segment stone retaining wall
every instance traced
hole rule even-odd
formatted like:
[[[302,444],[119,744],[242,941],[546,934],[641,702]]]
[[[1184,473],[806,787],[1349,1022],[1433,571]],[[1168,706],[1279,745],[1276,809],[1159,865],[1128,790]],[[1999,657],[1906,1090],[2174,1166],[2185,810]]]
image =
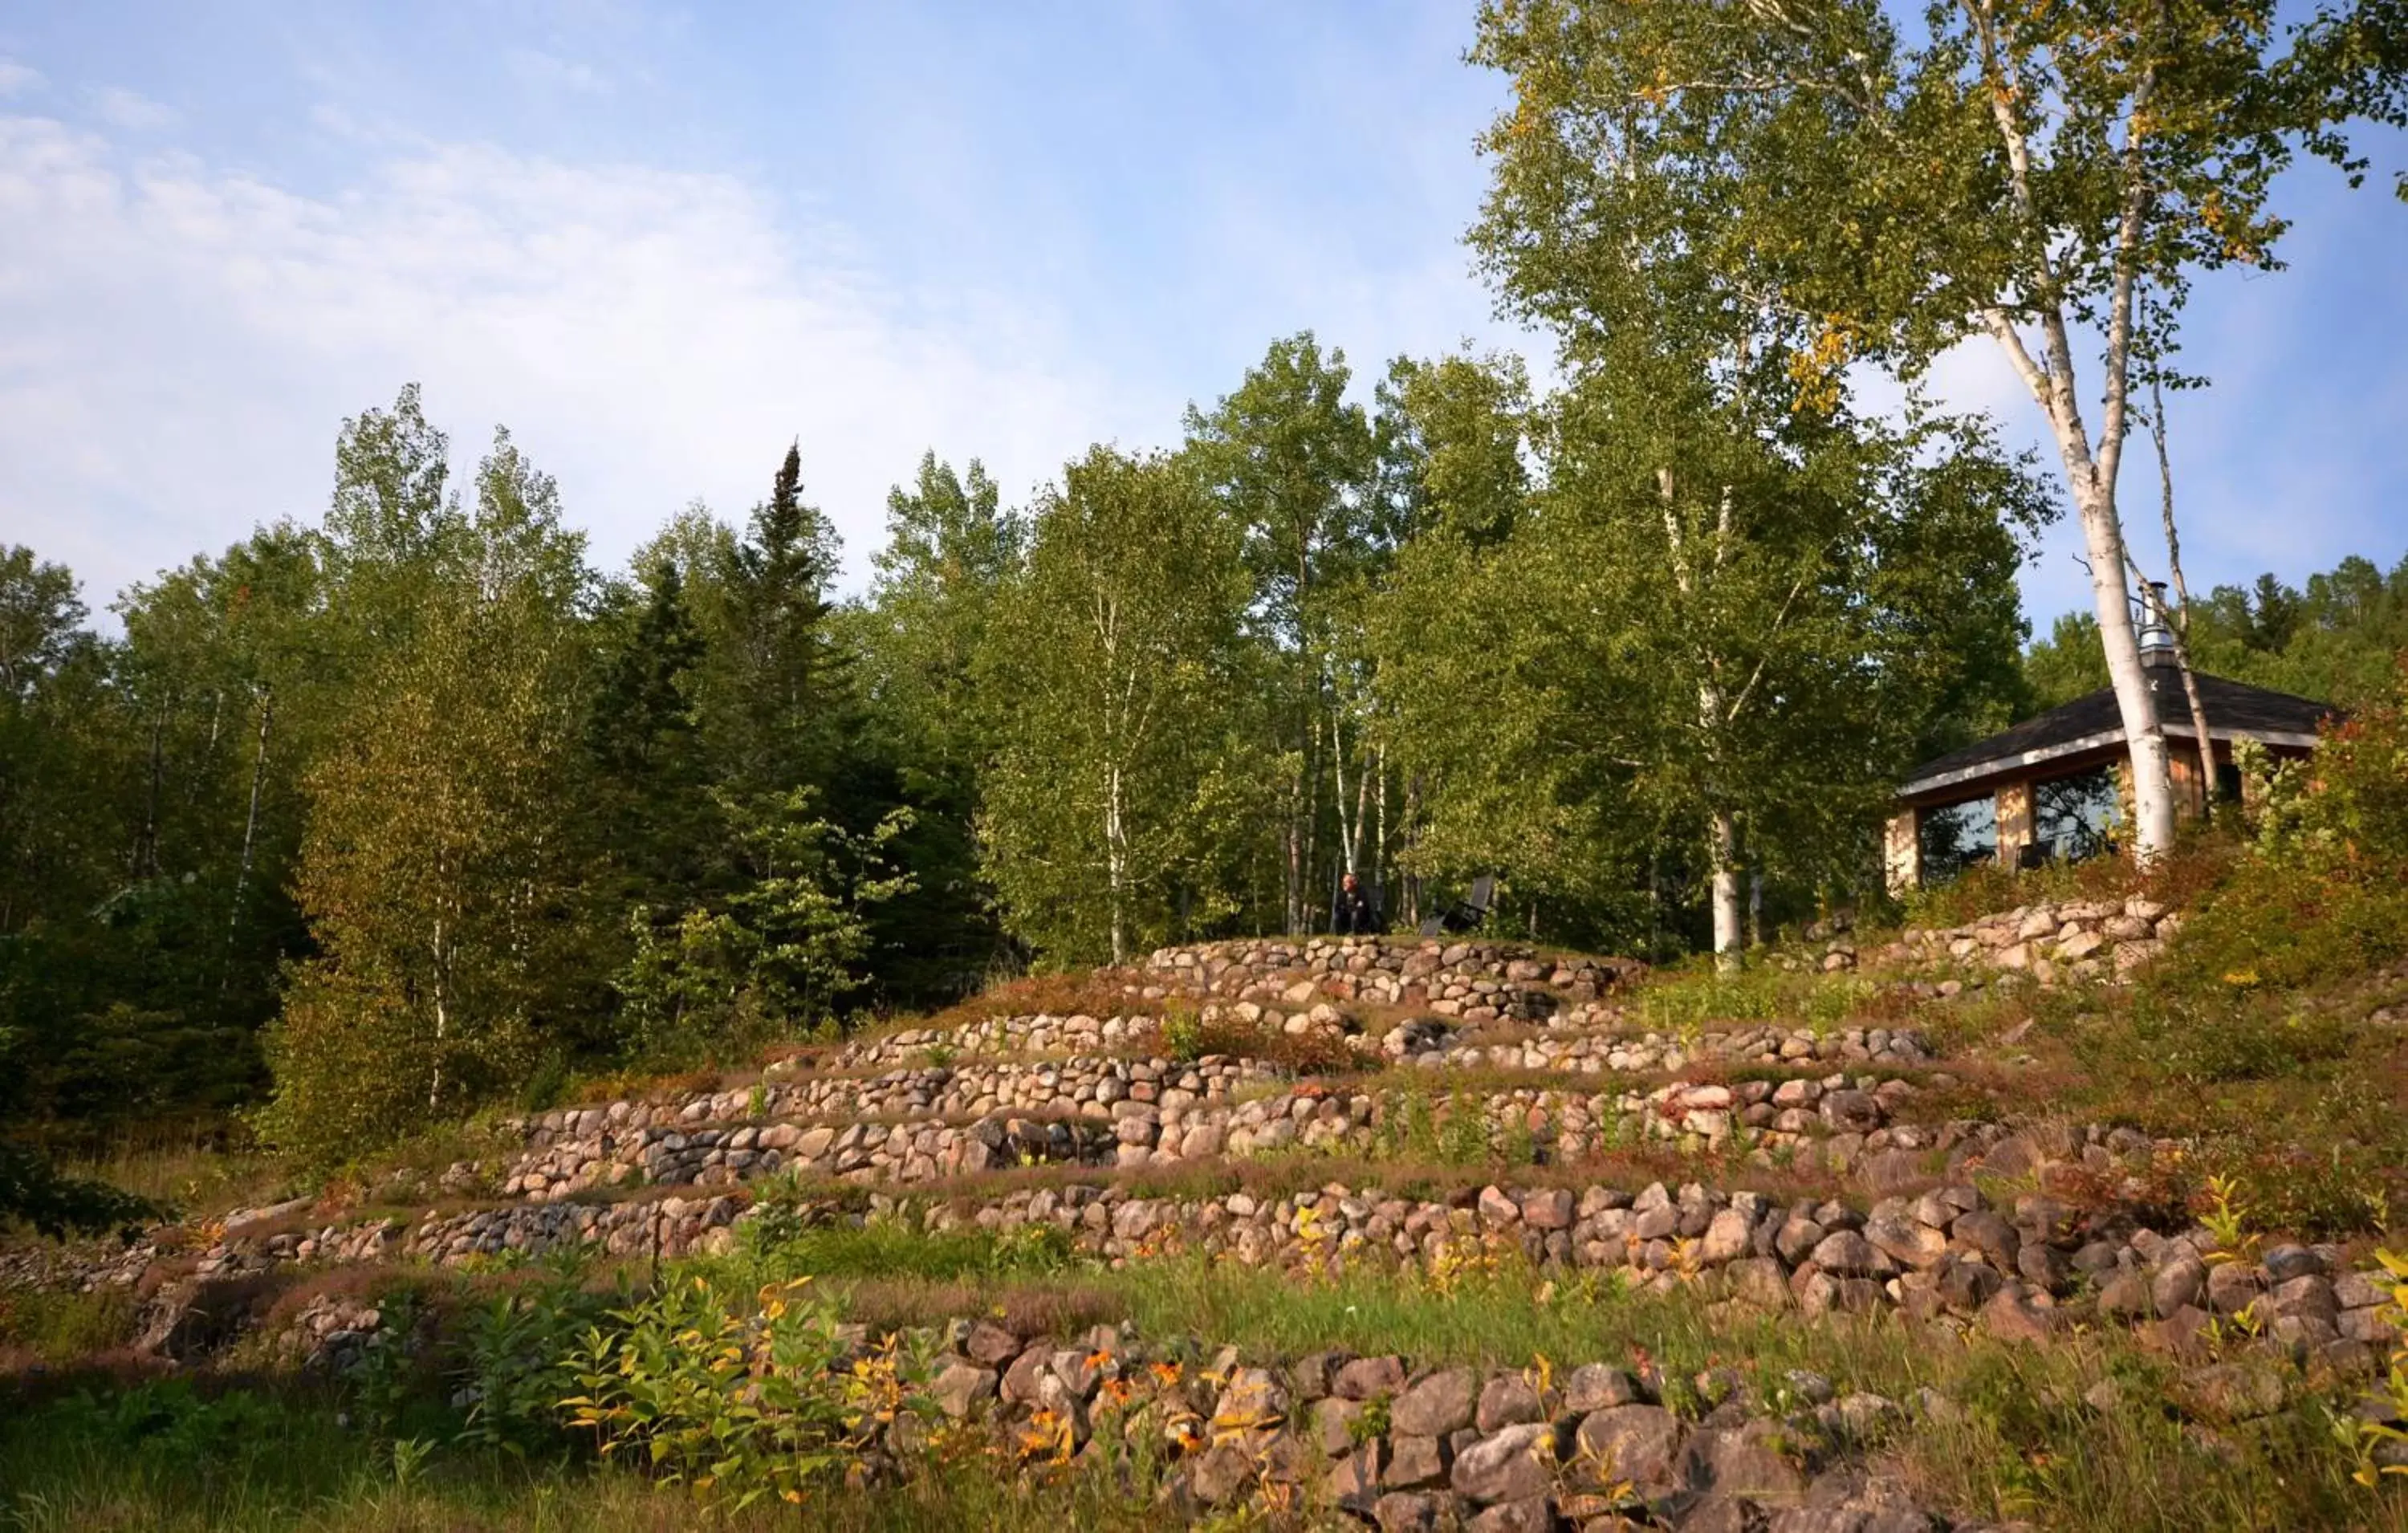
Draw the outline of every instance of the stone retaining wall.
[[[2258,1328],[2282,1346],[2326,1354],[2334,1365],[2367,1366],[2391,1334],[2380,1312],[2387,1288],[2349,1269],[2341,1247],[2274,1244],[2255,1261],[2220,1254],[2204,1228],[2159,1233],[2119,1206],[2087,1211],[2040,1193],[1999,1203],[1965,1181],[1870,1207],[1688,1185],[1482,1187],[1439,1202],[1336,1185],[1274,1198],[1239,1192],[1203,1198],[1149,1197],[1114,1184],[1031,1188],[973,1203],[873,1196],[866,1218],[926,1230],[1055,1228],[1078,1253],[1116,1267],[1181,1251],[1297,1271],[1444,1266],[1456,1272],[1517,1259],[1542,1269],[1598,1272],[1663,1293],[1690,1287],[1808,1316],[1899,1311],[1920,1321],[1980,1326],[2007,1339],[2036,1340],[2097,1320],[2157,1325],[2169,1347],[2196,1345],[2214,1322],[2253,1310]],[[521,1205],[269,1236],[227,1238],[204,1254],[196,1277],[207,1279],[261,1272],[282,1263],[461,1262],[577,1247],[640,1257],[722,1249],[751,1214],[738,1196],[602,1205]],[[804,1224],[862,1220],[833,1203],[807,1203],[780,1212]]]
[[[1351,1040],[1360,1052],[1432,1066],[1640,1073],[1678,1070],[1698,1060],[1742,1064],[1925,1064],[1937,1057],[1929,1039],[1918,1028],[1816,1028],[1769,1024],[1726,1024],[1685,1034],[1624,1026],[1619,1013],[1557,1013],[1533,1037],[1490,1041],[1480,1024],[1432,1013],[1400,1022],[1377,1036],[1358,1035]],[[933,1055],[960,1061],[1039,1058],[1161,1047],[1160,1019],[1142,1015],[1108,1018],[1038,1014],[1000,1018],[946,1029],[910,1029],[848,1043],[825,1059],[832,1069],[874,1069],[924,1065]],[[1205,1007],[1201,1019],[1259,1029],[1342,1032],[1351,1023],[1326,1002],[1290,1016],[1242,1002]],[[1257,1060],[1235,1060],[1253,1079],[1276,1076],[1277,1067]],[[741,1108],[749,1094],[736,1090],[712,1099]],[[1074,1061],[1065,1060],[1033,1068],[1058,1068]]]
[[[1147,958],[1144,971],[1160,981],[1160,992],[1211,995],[1263,1004],[1308,1006],[1319,999],[1431,1009],[1474,1021],[1544,1016],[1565,1003],[1594,1002],[1645,970],[1634,960],[1549,956],[1531,947],[1512,944],[1391,937],[1236,940],[1160,950]]]
[[[1966,925],[1942,929],[1909,928],[1899,940],[1872,952],[1867,961],[1891,965],[1951,964],[1982,969],[2026,974],[2042,983],[2126,978],[2157,955],[2178,932],[2183,916],[2159,903],[2135,895],[2119,902],[2067,902],[2032,904],[1988,915]],[[1846,964],[1833,967],[1854,967],[1857,954],[1849,947]]]
[[[866,1119],[887,1116],[982,1115],[1008,1110],[1088,1111],[1109,1117],[1111,1105],[1125,1099],[1176,1106],[1226,1099],[1245,1087],[1277,1082],[1286,1073],[1266,1061],[1214,1055],[1185,1063],[1160,1058],[1083,1057],[1025,1062],[977,1063],[897,1069],[871,1077],[817,1077],[798,1082],[775,1082],[666,1100],[629,1100],[556,1110],[504,1125],[538,1148],[606,1128],[680,1127],[752,1120],[797,1121]]]
[[[1067,1163],[1137,1168],[1299,1151],[1371,1153],[1411,1151],[1415,1134],[1476,1112],[1479,1142],[1510,1157],[1571,1163],[1593,1153],[1654,1142],[1676,1142],[1713,1152],[1742,1141],[1764,1160],[1817,1140],[1828,1163],[1843,1170],[1858,1154],[1948,1147],[1945,1133],[1890,1121],[1918,1088],[1902,1078],[1868,1075],[1732,1082],[1673,1082],[1652,1090],[1590,1093],[1535,1088],[1478,1094],[1351,1091],[1310,1084],[1233,1104],[1225,1088],[1243,1073],[1222,1074],[1223,1095],[1206,1095],[1201,1066],[1161,1067],[1154,1082],[1085,1070],[1059,1073],[1052,1096],[1031,1101],[1027,1113],[995,1113],[966,1123],[918,1117],[900,1121],[669,1127],[614,1123],[608,1109],[563,1110],[527,1128],[531,1147],[507,1171],[503,1196],[553,1201],[596,1187],[629,1183],[726,1185],[791,1169],[865,1182],[916,1183],[1020,1165]]]

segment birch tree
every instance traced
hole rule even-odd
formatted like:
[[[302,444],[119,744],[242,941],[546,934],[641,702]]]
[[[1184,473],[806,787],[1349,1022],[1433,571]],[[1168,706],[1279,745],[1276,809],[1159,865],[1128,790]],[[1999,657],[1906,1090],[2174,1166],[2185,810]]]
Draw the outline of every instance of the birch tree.
[[[1287,930],[1297,934],[1307,926],[1324,872],[1318,857],[1324,814],[1335,821],[1336,860],[1342,872],[1357,872],[1369,784],[1368,677],[1340,651],[1366,577],[1381,553],[1373,529],[1374,440],[1366,412],[1342,397],[1352,376],[1341,351],[1324,354],[1312,332],[1273,341],[1261,363],[1209,413],[1189,409],[1187,455],[1244,535],[1244,555],[1255,581],[1251,622],[1267,641],[1273,705],[1268,716],[1285,777],[1283,881]]]
[[[293,971],[280,1018],[266,1040],[277,1093],[265,1123],[278,1141],[321,1163],[467,1105],[517,1079],[549,1030],[566,1025],[580,964],[570,780],[582,706],[577,621],[587,582],[580,537],[560,527],[555,490],[500,433],[480,470],[473,513],[449,505],[422,526],[395,528],[409,558],[378,579],[415,587],[418,599],[405,639],[375,663],[341,738],[308,773],[311,808],[295,883],[319,953]]]
[[[1247,690],[1240,638],[1249,583],[1240,552],[1240,530],[1177,459],[1129,456],[1101,446],[1067,468],[1062,484],[1039,497],[1025,567],[1001,595],[979,661],[980,680],[1003,708],[997,761],[986,789],[982,839],[1011,928],[1049,956],[1127,961],[1140,943],[1171,929],[1184,894],[1190,921],[1226,910],[1226,892],[1208,881],[1213,848],[1251,789],[1252,774],[1239,770],[1239,720]]]
[[[1714,953],[1735,963],[1743,941],[1744,876],[1770,872],[1810,888],[1856,878],[1893,772],[1941,735],[1985,721],[1984,697],[2014,683],[2022,628],[2014,584],[2022,532],[2045,512],[2044,496],[1976,424],[1934,419],[1903,435],[1834,412],[1750,408],[1772,385],[1761,376],[1744,389],[1671,354],[1612,351],[1547,407],[1541,455],[1545,477],[1509,536],[1486,547],[1442,530],[1408,548],[1379,622],[1410,759],[1433,783],[1434,840],[1461,855],[1485,851],[1512,873],[1602,905],[1637,885],[1641,865],[1699,870]],[[1785,364],[1759,354],[1756,366],[1783,379]]]
[[[1511,76],[1515,100],[1484,137],[1497,175],[1474,240],[1514,308],[1556,326],[1575,346],[1611,327],[1622,272],[1679,268],[1684,300],[1784,315],[1813,334],[1829,373],[1866,359],[1914,376],[1963,338],[1983,337],[1999,348],[2045,418],[2087,548],[2097,617],[2133,762],[2138,846],[2149,856],[2170,846],[2175,823],[2165,741],[2138,653],[2117,492],[2139,357],[2161,353],[2195,276],[2232,265],[2272,267],[2285,222],[2271,208],[2274,178],[2303,150],[2362,176],[2343,134],[2353,120],[2402,120],[2397,0],[2327,5],[2285,28],[2272,0],[2100,0],[2085,6],[1934,0],[1906,27],[1878,0],[1747,0],[1742,4],[1488,0],[1472,57]],[[2160,336],[2143,337],[2135,296],[2144,286],[2159,296]]]

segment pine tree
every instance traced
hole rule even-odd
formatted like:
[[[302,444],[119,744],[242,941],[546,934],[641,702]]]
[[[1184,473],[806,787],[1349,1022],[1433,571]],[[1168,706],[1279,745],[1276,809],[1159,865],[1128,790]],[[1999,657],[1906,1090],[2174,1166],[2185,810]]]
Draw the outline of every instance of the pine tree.
[[[683,573],[674,558],[659,560],[642,581],[643,606],[633,625],[601,657],[601,676],[586,727],[588,752],[595,768],[599,820],[607,826],[596,859],[618,872],[620,896],[652,905],[683,903],[710,880],[718,824],[693,695],[707,646],[686,606]]]
[[[844,720],[845,667],[832,639],[827,589],[836,566],[838,541],[824,514],[802,499],[799,446],[791,446],[774,479],[770,498],[753,511],[749,536],[735,547],[725,579],[728,590],[731,650],[719,672],[717,705],[723,779],[741,795],[780,794],[799,786],[825,788],[837,766]]]

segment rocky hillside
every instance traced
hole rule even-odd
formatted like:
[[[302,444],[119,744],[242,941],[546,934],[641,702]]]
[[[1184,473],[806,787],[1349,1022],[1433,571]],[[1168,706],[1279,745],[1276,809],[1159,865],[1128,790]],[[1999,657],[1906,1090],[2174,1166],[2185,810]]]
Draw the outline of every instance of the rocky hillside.
[[[912,1353],[909,1402],[849,1446],[869,1480],[910,1481],[935,1433],[976,1433],[1020,1471],[1138,1462],[1168,1514],[1488,1531],[1638,1527],[1886,1533],[2052,1521],[2044,1498],[2015,1502],[1934,1461],[2000,1426],[1999,1377],[2029,1378],[2042,1411],[2113,1413],[2142,1387],[2178,1447],[2236,1454],[2336,1399],[2372,1421],[2397,1313],[2365,1243],[2256,1225],[2231,1185],[2186,1179],[2201,1144],[2166,1124],[2067,1113],[2034,1020],[2105,1003],[2174,936],[2179,917],[2141,901],[2028,908],[1873,943],[1827,932],[1743,984],[1495,943],[1386,939],[1234,942],[1164,951],[1086,989],[1119,1005],[1068,1015],[1014,1011],[1009,989],[963,1019],[786,1052],[759,1072],[497,1119],[448,1158],[386,1167],[322,1193],[155,1229],[123,1250],[13,1252],[5,1277],[19,1289],[138,1296],[136,1353],[197,1373],[262,1357],[339,1378],[396,1346],[441,1356],[439,1311],[379,1296],[493,1283],[522,1266],[640,1275],[876,1241],[882,1261],[823,1280],[838,1313],[827,1369]],[[1358,1313],[1383,1290],[1431,1307],[1488,1306],[1484,1324],[1586,1350],[1503,1356],[1500,1343],[1381,1348]],[[1210,1309],[1161,1320],[1165,1277],[1293,1295],[1298,1319],[1214,1332]],[[972,1284],[920,1283],[913,1248],[1018,1253]],[[1310,1334],[1317,1294],[1352,1297],[1354,1334]]]

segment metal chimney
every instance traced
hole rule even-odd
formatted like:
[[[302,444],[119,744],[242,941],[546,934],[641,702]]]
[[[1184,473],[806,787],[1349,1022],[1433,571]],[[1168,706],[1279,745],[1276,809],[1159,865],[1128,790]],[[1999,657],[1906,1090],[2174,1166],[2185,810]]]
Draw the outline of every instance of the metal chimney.
[[[2147,581],[2148,593],[2143,603],[2143,623],[2138,640],[2143,665],[2154,666],[2173,666],[2176,663],[2173,637],[2166,623],[2165,581]]]

